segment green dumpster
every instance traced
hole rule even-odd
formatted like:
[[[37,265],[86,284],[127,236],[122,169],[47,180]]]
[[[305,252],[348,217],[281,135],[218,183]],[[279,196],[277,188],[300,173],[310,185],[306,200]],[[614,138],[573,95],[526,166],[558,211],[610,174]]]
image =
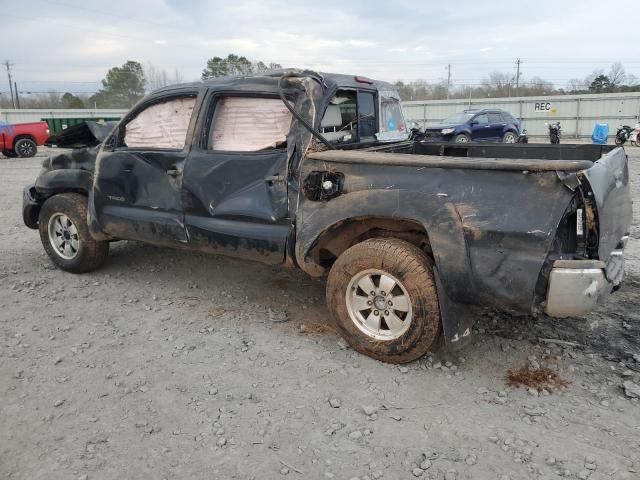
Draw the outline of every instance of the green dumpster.
[[[116,121],[120,120],[120,117],[87,117],[79,118],[42,118],[41,121],[47,122],[51,135],[56,134],[65,129],[71,126],[79,124],[86,121],[104,122],[111,121]]]

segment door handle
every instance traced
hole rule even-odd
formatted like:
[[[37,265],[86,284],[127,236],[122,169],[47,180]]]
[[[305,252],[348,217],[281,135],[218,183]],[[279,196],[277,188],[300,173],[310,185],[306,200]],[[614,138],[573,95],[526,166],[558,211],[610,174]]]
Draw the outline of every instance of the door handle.
[[[178,176],[179,172],[177,169],[170,169],[166,171],[166,174],[169,176],[174,177],[174,178]]]
[[[285,182],[285,177],[283,176],[277,175],[275,176],[268,176],[264,178],[265,182],[270,183],[278,183]]]

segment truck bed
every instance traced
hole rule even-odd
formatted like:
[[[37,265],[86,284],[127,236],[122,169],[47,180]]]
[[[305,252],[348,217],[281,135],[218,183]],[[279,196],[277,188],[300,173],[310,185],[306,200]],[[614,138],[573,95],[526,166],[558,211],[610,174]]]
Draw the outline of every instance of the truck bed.
[[[458,144],[452,143],[404,142],[398,144],[373,147],[366,150],[373,151],[454,157],[529,159],[560,160],[588,160],[593,162],[617,147],[613,145],[569,144],[552,145],[548,144],[520,144],[480,143]]]

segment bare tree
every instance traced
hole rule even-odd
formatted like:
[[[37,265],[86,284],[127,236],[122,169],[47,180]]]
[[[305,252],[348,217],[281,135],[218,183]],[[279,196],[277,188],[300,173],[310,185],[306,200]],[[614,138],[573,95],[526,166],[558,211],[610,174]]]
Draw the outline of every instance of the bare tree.
[[[611,87],[616,87],[626,83],[626,73],[622,64],[617,62],[613,64],[612,63],[609,74],[607,76],[609,79]]]
[[[567,83],[567,89],[570,91],[575,91],[586,90],[587,86],[584,79],[572,78]]]
[[[151,92],[166,86],[181,83],[183,82],[183,77],[176,68],[172,76],[164,69],[160,69],[148,62],[144,66],[147,91]]]

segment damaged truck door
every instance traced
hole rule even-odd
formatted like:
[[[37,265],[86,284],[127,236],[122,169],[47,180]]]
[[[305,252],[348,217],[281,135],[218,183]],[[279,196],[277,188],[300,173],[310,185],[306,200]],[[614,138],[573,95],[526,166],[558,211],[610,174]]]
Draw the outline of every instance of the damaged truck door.
[[[107,140],[96,161],[94,181],[94,186],[89,199],[91,233],[100,232],[116,238],[136,239],[164,245],[184,244],[187,240],[183,219],[181,174],[184,166],[188,144],[187,132],[196,100],[197,90],[158,100],[153,98],[135,108]]]
[[[288,210],[287,193],[287,157],[286,143],[293,117],[280,98],[260,95],[241,96],[236,93],[234,95],[212,94],[203,110],[198,128],[201,133],[187,161],[184,176],[184,199],[185,223],[190,245],[196,249],[255,259],[267,263],[276,264],[284,262],[286,243],[292,228]]]

